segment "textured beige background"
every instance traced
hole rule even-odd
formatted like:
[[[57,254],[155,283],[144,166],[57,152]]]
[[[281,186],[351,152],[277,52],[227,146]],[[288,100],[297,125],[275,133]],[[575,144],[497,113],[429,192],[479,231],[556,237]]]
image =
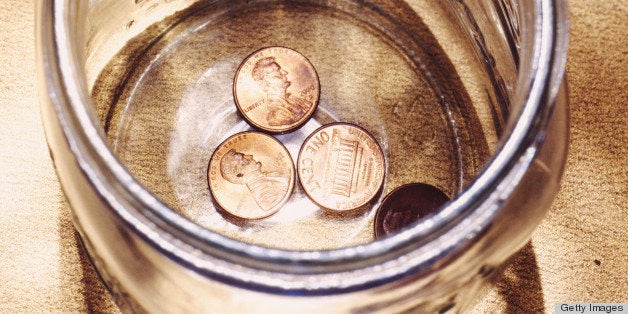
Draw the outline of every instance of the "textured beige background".
[[[516,256],[506,275],[477,307],[475,312],[553,312],[554,303],[567,301],[628,302],[628,235],[627,231],[628,175],[627,137],[628,121],[628,67],[626,63],[628,52],[628,0],[574,0],[570,2],[571,35],[567,73],[570,81],[571,122],[572,132],[570,155],[562,189],[551,212],[535,233],[531,242]],[[1,0],[0,5],[0,193],[0,312],[116,312],[115,308],[79,246],[48,153],[41,124],[36,92],[34,53],[34,1],[18,0]]]

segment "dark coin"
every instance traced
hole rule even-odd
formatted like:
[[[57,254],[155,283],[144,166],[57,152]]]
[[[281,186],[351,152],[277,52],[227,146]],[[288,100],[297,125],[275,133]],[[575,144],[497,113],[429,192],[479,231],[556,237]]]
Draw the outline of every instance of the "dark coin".
[[[380,238],[401,230],[429,214],[435,212],[440,206],[449,201],[449,199],[442,191],[435,187],[427,184],[419,183],[410,183],[397,188],[387,195],[378,210],[375,217],[375,237]]]

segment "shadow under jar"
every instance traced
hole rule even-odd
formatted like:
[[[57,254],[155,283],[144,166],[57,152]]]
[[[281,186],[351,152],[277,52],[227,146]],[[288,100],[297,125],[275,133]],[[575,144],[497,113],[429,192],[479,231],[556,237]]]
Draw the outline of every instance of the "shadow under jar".
[[[350,1],[289,1],[95,0],[90,2],[42,0],[38,2],[38,60],[43,117],[50,149],[77,228],[93,262],[121,309],[157,312],[397,312],[433,312],[464,309],[471,304],[484,280],[481,269],[499,265],[524,245],[548,209],[558,188],[566,157],[568,132],[567,107],[563,80],[567,35],[565,4],[561,1]],[[289,47],[309,58],[320,79],[320,99],[313,117],[297,130],[276,136],[295,160],[306,137],[320,126],[336,122],[355,123],[372,134],[384,153],[385,178],[379,193],[367,204],[352,211],[334,212],[317,206],[297,183],[289,200],[271,217],[253,220],[238,219],[220,211],[208,188],[207,167],[214,150],[229,136],[253,129],[238,112],[233,98],[233,78],[241,62],[254,51],[271,46]],[[414,182],[431,184],[453,199],[433,213],[393,235],[375,240],[373,229],[375,212],[386,195],[397,187]]]

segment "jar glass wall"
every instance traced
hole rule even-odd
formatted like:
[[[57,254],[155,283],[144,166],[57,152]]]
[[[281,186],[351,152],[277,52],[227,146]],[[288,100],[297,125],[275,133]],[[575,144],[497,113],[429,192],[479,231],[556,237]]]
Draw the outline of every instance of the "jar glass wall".
[[[105,0],[82,3],[67,1],[40,1],[38,7],[40,72],[43,116],[56,169],[73,211],[75,223],[96,267],[123,306],[165,310],[215,310],[266,311],[270,308],[316,310],[327,307],[342,311],[374,311],[433,310],[465,307],[490,271],[523,245],[548,208],[558,188],[566,154],[567,114],[562,78],[566,49],[565,5],[558,1],[487,1],[483,2],[393,1],[123,1]],[[333,212],[317,206],[297,183],[289,200],[276,215],[260,220],[240,220],[221,212],[208,188],[207,167],[213,151],[222,141],[236,133],[254,129],[240,116],[233,100],[233,79],[238,66],[249,54],[267,46],[283,46],[299,51],[311,61],[320,79],[320,99],[314,116],[296,131],[275,136],[296,160],[301,145],[312,130],[336,121],[357,124],[374,136],[385,156],[385,178],[380,191],[366,205],[349,212]],[[452,201],[395,234],[376,240],[373,230],[377,209],[390,191],[412,181],[429,184],[443,191]]]

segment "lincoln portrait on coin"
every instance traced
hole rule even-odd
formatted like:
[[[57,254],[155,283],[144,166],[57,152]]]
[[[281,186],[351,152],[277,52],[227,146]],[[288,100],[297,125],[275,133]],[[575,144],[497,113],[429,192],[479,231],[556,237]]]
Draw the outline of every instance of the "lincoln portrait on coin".
[[[266,119],[269,125],[274,126],[290,125],[300,120],[311,106],[310,102],[305,99],[295,96],[287,92],[288,87],[292,84],[287,79],[287,72],[281,68],[274,57],[268,57],[260,59],[256,62],[252,71],[252,76],[255,81],[263,90],[266,94],[266,98],[263,101],[267,109]]]
[[[262,164],[254,159],[252,155],[245,155],[236,151],[231,149],[221,158],[220,165],[220,171],[223,178],[232,183],[246,186],[254,199],[261,209],[268,211],[281,202],[288,190],[290,182],[288,177],[280,173],[272,172],[264,172],[261,170]]]

